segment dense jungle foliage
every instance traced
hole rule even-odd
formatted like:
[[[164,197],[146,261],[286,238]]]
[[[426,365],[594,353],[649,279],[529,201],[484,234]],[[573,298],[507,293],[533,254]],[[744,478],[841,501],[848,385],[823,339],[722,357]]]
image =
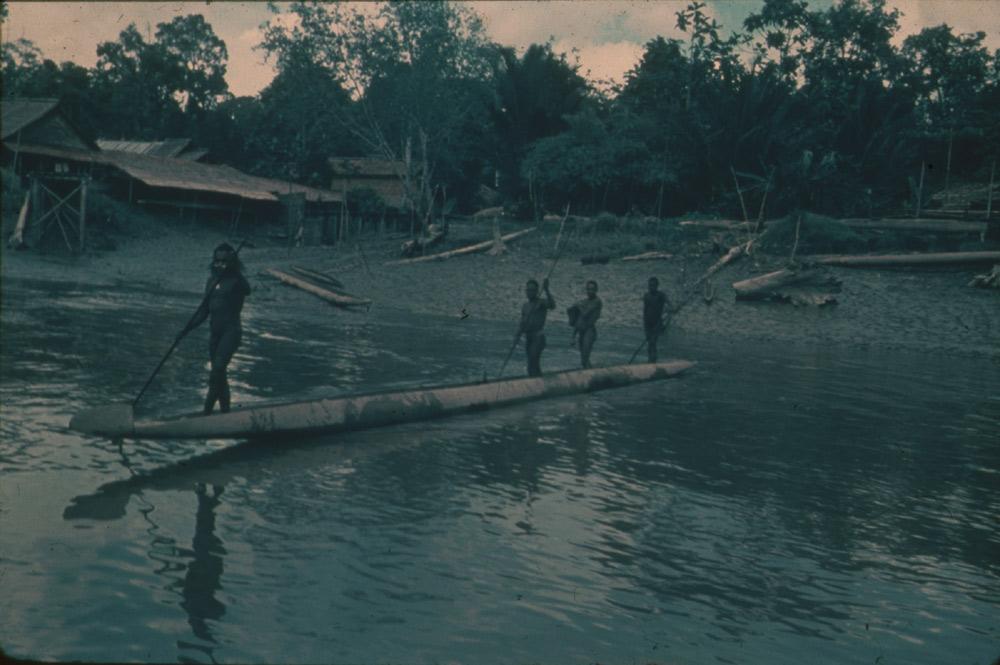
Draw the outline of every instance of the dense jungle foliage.
[[[812,10],[803,0],[768,0],[734,32],[725,32],[696,1],[675,16],[684,39],[653,38],[621,85],[598,87],[587,81],[574,63],[545,43],[521,51],[489,41],[479,18],[467,5],[440,2],[380,4],[375,11],[334,3],[295,3],[265,24],[260,49],[277,67],[276,78],[255,97],[233,97],[226,85],[227,47],[200,14],[178,16],[146,37],[132,24],[115,41],[98,44],[94,69],[48,60],[26,39],[3,43],[3,96],[8,97],[61,97],[72,120],[91,137],[140,140],[189,137],[220,159],[253,173],[327,187],[330,177],[329,157],[375,155],[410,163],[416,209],[424,211],[445,201],[465,212],[481,205],[482,185],[497,190],[504,205],[528,218],[571,205],[574,212],[668,216],[697,211],[756,217],[766,191],[768,216],[804,208],[839,217],[911,207],[922,170],[931,189],[948,178],[987,179],[1000,145],[1000,53],[986,50],[983,33],[957,34],[947,25],[927,28],[894,45],[900,17],[881,0],[838,0],[830,9]]]

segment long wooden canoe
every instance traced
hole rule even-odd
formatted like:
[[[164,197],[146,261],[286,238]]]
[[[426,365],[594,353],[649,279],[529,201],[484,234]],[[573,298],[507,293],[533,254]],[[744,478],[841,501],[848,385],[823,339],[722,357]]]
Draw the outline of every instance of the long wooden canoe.
[[[159,420],[137,420],[117,431],[99,431],[88,425],[85,418],[73,418],[70,429],[113,438],[144,439],[243,439],[268,438],[283,435],[356,430],[472,412],[533,400],[585,393],[671,377],[681,373],[694,365],[693,361],[675,360],[653,364],[625,365],[554,373],[535,378],[523,378],[459,385],[318,399],[292,403],[263,403],[205,416],[186,415]]]

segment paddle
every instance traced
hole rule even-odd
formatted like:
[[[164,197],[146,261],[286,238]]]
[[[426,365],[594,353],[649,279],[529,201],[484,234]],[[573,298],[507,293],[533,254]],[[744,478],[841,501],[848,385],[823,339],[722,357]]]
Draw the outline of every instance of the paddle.
[[[224,275],[220,274],[209,286],[198,307],[189,319],[187,324],[164,355],[137,395],[130,403],[106,405],[78,414],[71,419],[69,427],[77,431],[118,436],[133,429],[135,407],[162,367],[186,334],[198,313],[207,302],[212,292]],[[239,242],[233,256],[237,257],[246,241]]]

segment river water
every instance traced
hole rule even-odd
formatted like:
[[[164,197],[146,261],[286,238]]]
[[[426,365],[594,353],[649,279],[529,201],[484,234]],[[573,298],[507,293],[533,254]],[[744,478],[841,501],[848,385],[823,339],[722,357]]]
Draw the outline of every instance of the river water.
[[[820,344],[730,344],[681,333],[672,339],[668,355],[699,360],[697,368],[679,379],[424,423],[265,445],[176,441],[117,444],[69,433],[64,426],[78,410],[133,397],[193,306],[191,294],[152,292],[146,288],[6,279],[3,300],[0,471],[0,644],[8,655],[50,660],[190,662],[611,663],[991,663],[1000,653],[1000,368],[994,360]],[[317,305],[307,317],[297,305],[263,295],[245,311],[244,343],[230,368],[235,402],[475,380],[498,370],[512,335],[509,326],[472,317],[423,315],[389,307],[353,314]],[[190,410],[203,396],[205,329],[185,340],[144,397],[140,412]],[[594,360],[602,365],[628,360],[636,332],[606,324]],[[552,324],[543,368],[560,370],[576,363],[565,327]],[[519,352],[506,373],[524,371]]]

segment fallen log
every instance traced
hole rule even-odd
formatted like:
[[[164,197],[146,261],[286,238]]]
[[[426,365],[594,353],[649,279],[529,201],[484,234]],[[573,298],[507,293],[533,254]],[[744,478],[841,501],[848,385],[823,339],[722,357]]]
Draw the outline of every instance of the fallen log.
[[[987,264],[1000,262],[1000,251],[979,251],[977,252],[954,252],[924,253],[889,255],[818,255],[802,258],[812,263],[827,265],[850,267],[882,267],[907,266],[964,265]]]
[[[679,222],[679,226],[692,226],[711,229],[732,231],[745,230],[752,230],[756,225],[756,223],[736,221],[734,220],[684,220]]]
[[[443,240],[447,233],[445,228],[435,224],[428,226],[428,235],[415,238],[404,242],[401,247],[401,254],[407,257],[411,257],[418,252],[422,252]]]
[[[697,284],[707,279],[716,272],[722,268],[748,252],[753,244],[752,240],[733,247],[721,258],[712,265],[694,284]]]
[[[673,254],[665,252],[653,251],[649,251],[641,254],[623,257],[622,257],[621,261],[634,261],[657,260],[663,260],[673,258]]]
[[[851,228],[865,230],[886,230],[941,233],[982,233],[986,228],[986,222],[964,221],[954,221],[939,219],[878,219],[874,220],[849,218],[836,220]]]
[[[989,288],[1000,289],[1000,264],[996,264],[990,273],[975,276],[969,283],[968,286],[983,288]]]
[[[964,210],[952,210],[933,209],[929,210],[921,210],[921,218],[944,220],[973,220],[980,219],[985,220],[985,210],[968,211]]]
[[[482,209],[472,214],[472,218],[497,217],[504,217],[505,213],[502,206],[496,206]]]
[[[344,284],[337,279],[325,273],[300,266],[291,266],[290,270],[303,278],[315,282],[326,284],[342,292]]]
[[[821,269],[807,268],[787,268],[733,283],[732,286],[736,293],[737,300],[759,300],[774,299],[795,301],[795,295],[801,301],[807,302],[812,301],[824,304],[830,299],[829,292],[839,292],[841,284],[840,280]],[[804,291],[802,287],[810,287]]]
[[[493,247],[495,243],[494,238],[486,241],[445,252],[419,257],[385,262],[384,265],[398,265],[416,263],[420,262],[442,260],[456,256],[485,251]],[[534,231],[536,227],[532,227],[511,233],[501,237],[502,242],[508,242]]]
[[[335,292],[273,268],[267,268],[266,272],[285,284],[299,288],[306,291],[340,307],[363,306],[370,306],[373,301],[338,292]]]

